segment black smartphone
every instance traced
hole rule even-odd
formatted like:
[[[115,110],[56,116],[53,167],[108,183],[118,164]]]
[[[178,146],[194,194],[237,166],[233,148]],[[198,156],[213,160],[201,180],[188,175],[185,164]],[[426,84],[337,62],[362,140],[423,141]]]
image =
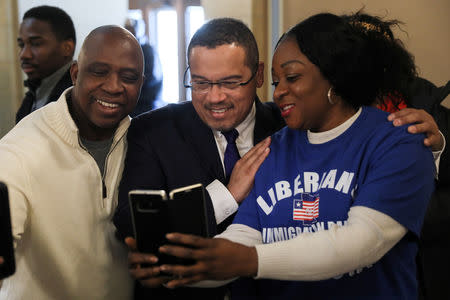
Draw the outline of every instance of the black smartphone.
[[[169,194],[169,199],[168,204],[169,210],[169,218],[171,221],[169,228],[170,232],[176,232],[201,236],[205,237],[209,237],[209,230],[207,224],[207,217],[205,201],[205,191],[202,184],[195,184],[193,185],[187,186],[172,190]]]
[[[165,190],[133,190],[129,192],[129,198],[132,215],[133,228],[137,245],[137,249],[141,252],[146,253],[158,254],[158,249],[162,244],[166,243],[165,235],[168,230],[168,225],[167,220],[168,216],[167,205],[167,196]]]
[[[172,256],[164,255],[157,252],[160,246],[168,243],[165,237],[166,233],[175,232],[198,235],[207,237],[209,233],[206,216],[204,189],[201,184],[196,184],[172,190],[167,198],[165,190],[134,190],[129,192],[129,196],[130,206],[132,210],[132,218],[137,247],[140,252],[156,254],[159,257],[158,264],[192,264],[194,261],[180,259]]]
[[[13,241],[11,227],[10,209],[9,204],[8,190],[6,186],[3,182],[0,182],[0,256],[3,256],[4,262],[0,267],[0,280],[11,275],[15,273],[15,261],[14,254]]]

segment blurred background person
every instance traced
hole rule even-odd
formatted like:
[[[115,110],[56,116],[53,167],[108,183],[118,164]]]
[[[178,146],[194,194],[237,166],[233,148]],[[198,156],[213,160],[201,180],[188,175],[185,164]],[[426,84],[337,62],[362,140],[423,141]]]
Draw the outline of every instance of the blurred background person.
[[[76,41],[75,29],[71,18],[66,12],[59,8],[50,6],[38,6],[28,10],[24,15],[20,26],[19,35],[17,42],[20,49],[19,56],[21,67],[27,76],[27,80],[24,83],[28,90],[16,115],[16,123],[33,111],[53,101],[56,101],[65,89],[72,86],[72,82],[69,70],[72,63]]]
[[[162,70],[160,60],[156,49],[149,44],[147,39],[140,29],[140,23],[138,19],[128,18],[125,23],[125,28],[131,32],[137,39],[140,43],[144,56],[144,73],[145,77],[139,100],[135,109],[130,115],[134,117],[144,112],[164,106],[165,104],[161,97],[163,78]]]

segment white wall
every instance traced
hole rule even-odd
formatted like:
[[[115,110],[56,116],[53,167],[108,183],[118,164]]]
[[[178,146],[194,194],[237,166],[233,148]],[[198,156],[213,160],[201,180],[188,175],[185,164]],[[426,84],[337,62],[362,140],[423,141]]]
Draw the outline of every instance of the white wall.
[[[90,31],[101,25],[115,24],[116,25],[123,25],[128,9],[128,0],[71,0],[18,0],[19,24],[21,21],[24,13],[29,9],[35,6],[44,5],[56,6],[67,12],[71,17],[74,23],[76,32],[77,44],[75,54],[75,58],[78,56],[79,50],[84,39]]]
[[[242,20],[244,23],[252,29],[252,0],[201,0],[201,3],[204,8],[205,14],[205,19],[207,20],[220,17],[230,17]]]

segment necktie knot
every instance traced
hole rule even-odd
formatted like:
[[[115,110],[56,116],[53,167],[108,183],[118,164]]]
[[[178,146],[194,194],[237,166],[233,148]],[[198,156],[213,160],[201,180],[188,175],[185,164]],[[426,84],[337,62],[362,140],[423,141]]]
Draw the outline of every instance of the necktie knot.
[[[239,136],[239,132],[235,129],[232,129],[232,130],[224,132],[222,132],[222,133],[227,141],[228,144],[233,143],[235,143],[238,136]]]

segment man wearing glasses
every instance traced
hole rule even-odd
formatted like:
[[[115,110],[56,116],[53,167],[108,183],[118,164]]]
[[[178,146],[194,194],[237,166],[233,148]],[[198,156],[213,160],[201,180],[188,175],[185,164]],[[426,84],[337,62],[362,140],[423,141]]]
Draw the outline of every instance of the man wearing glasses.
[[[135,189],[163,189],[167,191],[195,183],[202,183],[207,189],[207,211],[210,228],[218,228],[213,234],[222,232],[231,221],[240,204],[250,191],[256,171],[269,152],[269,136],[281,128],[284,124],[278,109],[273,103],[261,103],[256,95],[256,89],[262,86],[264,65],[260,62],[256,41],[250,30],[240,21],[228,18],[210,20],[195,33],[188,47],[188,60],[189,66],[185,73],[184,85],[192,91],[192,102],[169,105],[163,108],[140,116],[133,120],[128,133],[128,151],[122,180],[119,191],[119,204],[114,220],[121,238],[133,235],[128,200],[128,191]],[[170,299],[223,299],[224,289],[206,289],[184,288],[173,290],[159,287],[169,279],[162,276],[154,276],[152,268],[131,268],[131,273],[143,285],[156,288],[144,290],[138,283],[135,298]],[[134,256],[139,260],[140,255],[135,252]],[[143,260],[135,263],[149,262]]]

